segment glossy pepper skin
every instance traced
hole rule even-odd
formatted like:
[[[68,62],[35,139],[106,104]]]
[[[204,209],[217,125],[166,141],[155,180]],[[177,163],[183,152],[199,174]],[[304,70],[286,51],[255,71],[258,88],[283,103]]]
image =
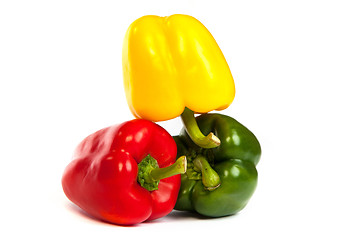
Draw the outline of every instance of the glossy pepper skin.
[[[221,110],[227,108],[233,100],[235,95],[234,81],[227,63],[219,47],[211,34],[201,22],[191,16],[177,14],[166,17],[152,16],[145,16],[138,19],[129,26],[124,40],[122,61],[123,67],[124,86],[128,104],[135,117],[155,121],[162,121],[171,119],[180,115],[186,107],[197,113],[204,113],[214,110]]]
[[[257,171],[255,166],[259,161],[261,153],[260,145],[254,134],[241,124],[234,119],[225,115],[215,114],[203,114],[196,118],[198,124],[202,132],[206,134],[213,131],[221,141],[221,146],[210,149],[203,149],[194,144],[183,129],[179,136],[174,137],[177,144],[179,155],[186,155],[188,160],[188,168],[186,173],[182,175],[181,186],[175,209],[187,211],[194,211],[206,216],[215,217],[225,216],[234,214],[244,208],[255,190],[257,183]],[[194,159],[200,156],[204,157],[210,163],[210,167],[217,173],[220,179],[220,185],[211,190],[207,190],[204,184],[204,172],[194,169]]]
[[[139,163],[150,154],[157,162],[161,169],[174,163],[177,151],[175,142],[169,134],[161,127],[147,120],[137,119],[103,129],[92,134],[83,140],[77,147],[72,161],[65,169],[62,180],[63,189],[67,197],[74,203],[91,215],[102,220],[115,224],[128,225],[139,223],[148,220],[156,219],[166,215],[174,208],[180,186],[180,174],[160,180],[157,190],[149,191],[141,186],[137,180]]]

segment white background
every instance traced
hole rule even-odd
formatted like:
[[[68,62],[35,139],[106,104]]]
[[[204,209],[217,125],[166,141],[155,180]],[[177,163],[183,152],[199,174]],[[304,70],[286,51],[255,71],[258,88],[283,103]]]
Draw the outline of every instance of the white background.
[[[0,104],[1,109],[0,140],[0,203],[1,239],[184,239],[217,239],[229,237],[243,239],[359,239],[360,213],[360,139],[359,113],[360,93],[360,1],[303,0],[299,1],[202,1],[198,0],[164,1],[72,1],[0,1]],[[217,219],[203,219],[190,214],[175,212],[164,218],[132,227],[122,227],[100,222],[89,217],[68,201],[61,189],[61,178],[64,168],[70,161],[73,149],[87,135],[104,127],[132,119],[125,98],[122,83],[121,50],[124,34],[130,23],[143,15],[152,14],[166,16],[175,13],[189,14],[200,20],[215,37],[227,60],[235,80],[237,93],[234,102],[223,113],[236,118],[255,133],[262,145],[263,155],[258,167],[259,183],[256,192],[246,208],[234,216]],[[177,134],[181,126],[180,119],[160,123],[172,134]]]

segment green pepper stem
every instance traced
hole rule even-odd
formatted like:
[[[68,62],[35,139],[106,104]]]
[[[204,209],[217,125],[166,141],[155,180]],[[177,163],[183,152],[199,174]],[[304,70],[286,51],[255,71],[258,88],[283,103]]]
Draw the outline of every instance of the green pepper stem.
[[[151,178],[152,179],[156,181],[159,180],[173,176],[178,174],[182,174],[186,172],[187,166],[187,161],[185,156],[182,156],[178,158],[175,163],[167,167],[163,168],[155,168],[150,171],[149,175]]]
[[[205,137],[199,128],[198,125],[194,116],[194,112],[191,110],[187,108],[186,107],[184,111],[181,115],[181,118],[184,125],[186,131],[194,143],[203,148],[214,148],[219,146],[220,144],[220,139],[211,132],[206,136]]]
[[[219,187],[220,185],[220,178],[218,174],[216,172],[210,165],[205,157],[201,155],[199,155],[193,160],[194,166],[194,170],[199,171],[201,171],[202,175],[202,182],[206,190],[212,191]]]

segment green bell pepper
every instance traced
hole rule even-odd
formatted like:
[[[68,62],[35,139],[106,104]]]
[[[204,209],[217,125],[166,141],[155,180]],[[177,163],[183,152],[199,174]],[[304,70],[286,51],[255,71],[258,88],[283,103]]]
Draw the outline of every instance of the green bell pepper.
[[[255,190],[257,183],[257,171],[255,166],[259,161],[261,153],[261,147],[255,135],[244,126],[231,117],[219,114],[204,114],[197,117],[196,121],[201,132],[206,135],[212,132],[220,139],[221,143],[219,147],[211,148],[201,148],[193,142],[187,133],[186,129],[182,129],[179,135],[174,137],[177,144],[178,150],[177,155],[180,156],[186,155],[188,160],[187,173],[182,175],[181,186],[175,208],[177,210],[190,211],[194,211],[206,216],[215,217],[225,216],[234,214],[244,208]]]

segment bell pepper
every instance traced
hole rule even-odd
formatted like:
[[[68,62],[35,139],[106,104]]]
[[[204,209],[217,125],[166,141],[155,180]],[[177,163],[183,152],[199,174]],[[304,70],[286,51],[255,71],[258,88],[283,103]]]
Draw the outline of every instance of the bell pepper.
[[[193,211],[209,217],[220,217],[234,214],[244,208],[253,194],[257,184],[257,173],[256,166],[259,161],[261,153],[261,148],[257,139],[253,133],[237,121],[231,117],[219,114],[203,114],[196,118],[197,124],[203,133],[215,132],[221,141],[221,146],[209,149],[202,148],[195,144],[183,128],[179,135],[174,137],[178,148],[178,155],[186,155],[188,162],[187,172],[181,176],[181,185],[175,209],[186,211]]]
[[[168,214],[174,207],[180,186],[180,173],[184,173],[186,166],[186,157],[181,157],[175,162],[177,149],[174,140],[163,128],[147,120],[137,119],[102,129],[88,136],[77,147],[72,161],[65,169],[62,179],[63,190],[68,198],[74,203],[91,215],[101,220],[116,224],[129,225],[162,217]]]
[[[123,54],[122,58],[124,87],[128,104],[135,117],[155,121],[169,120],[178,116],[188,115],[194,112],[199,113],[204,113],[214,110],[221,110],[227,108],[233,100],[235,95],[234,81],[227,63],[220,49],[212,35],[201,22],[191,16],[178,14],[166,17],[162,17],[150,15],[139,18],[130,25],[126,33],[123,45]],[[218,146],[221,141],[212,133],[205,137],[199,130],[192,127],[193,131],[188,132],[195,143],[202,147],[210,148]],[[186,127],[187,122],[183,121]]]
[[[131,111],[136,117],[154,121],[162,121],[171,119],[180,116],[186,107],[197,113],[204,113],[214,110],[221,110],[227,108],[233,100],[235,93],[234,81],[227,63],[220,49],[212,35],[201,22],[191,16],[178,14],[166,17],[152,16],[143,16],[132,23],[128,28],[123,45],[123,55],[122,59],[124,83],[127,101]]]

